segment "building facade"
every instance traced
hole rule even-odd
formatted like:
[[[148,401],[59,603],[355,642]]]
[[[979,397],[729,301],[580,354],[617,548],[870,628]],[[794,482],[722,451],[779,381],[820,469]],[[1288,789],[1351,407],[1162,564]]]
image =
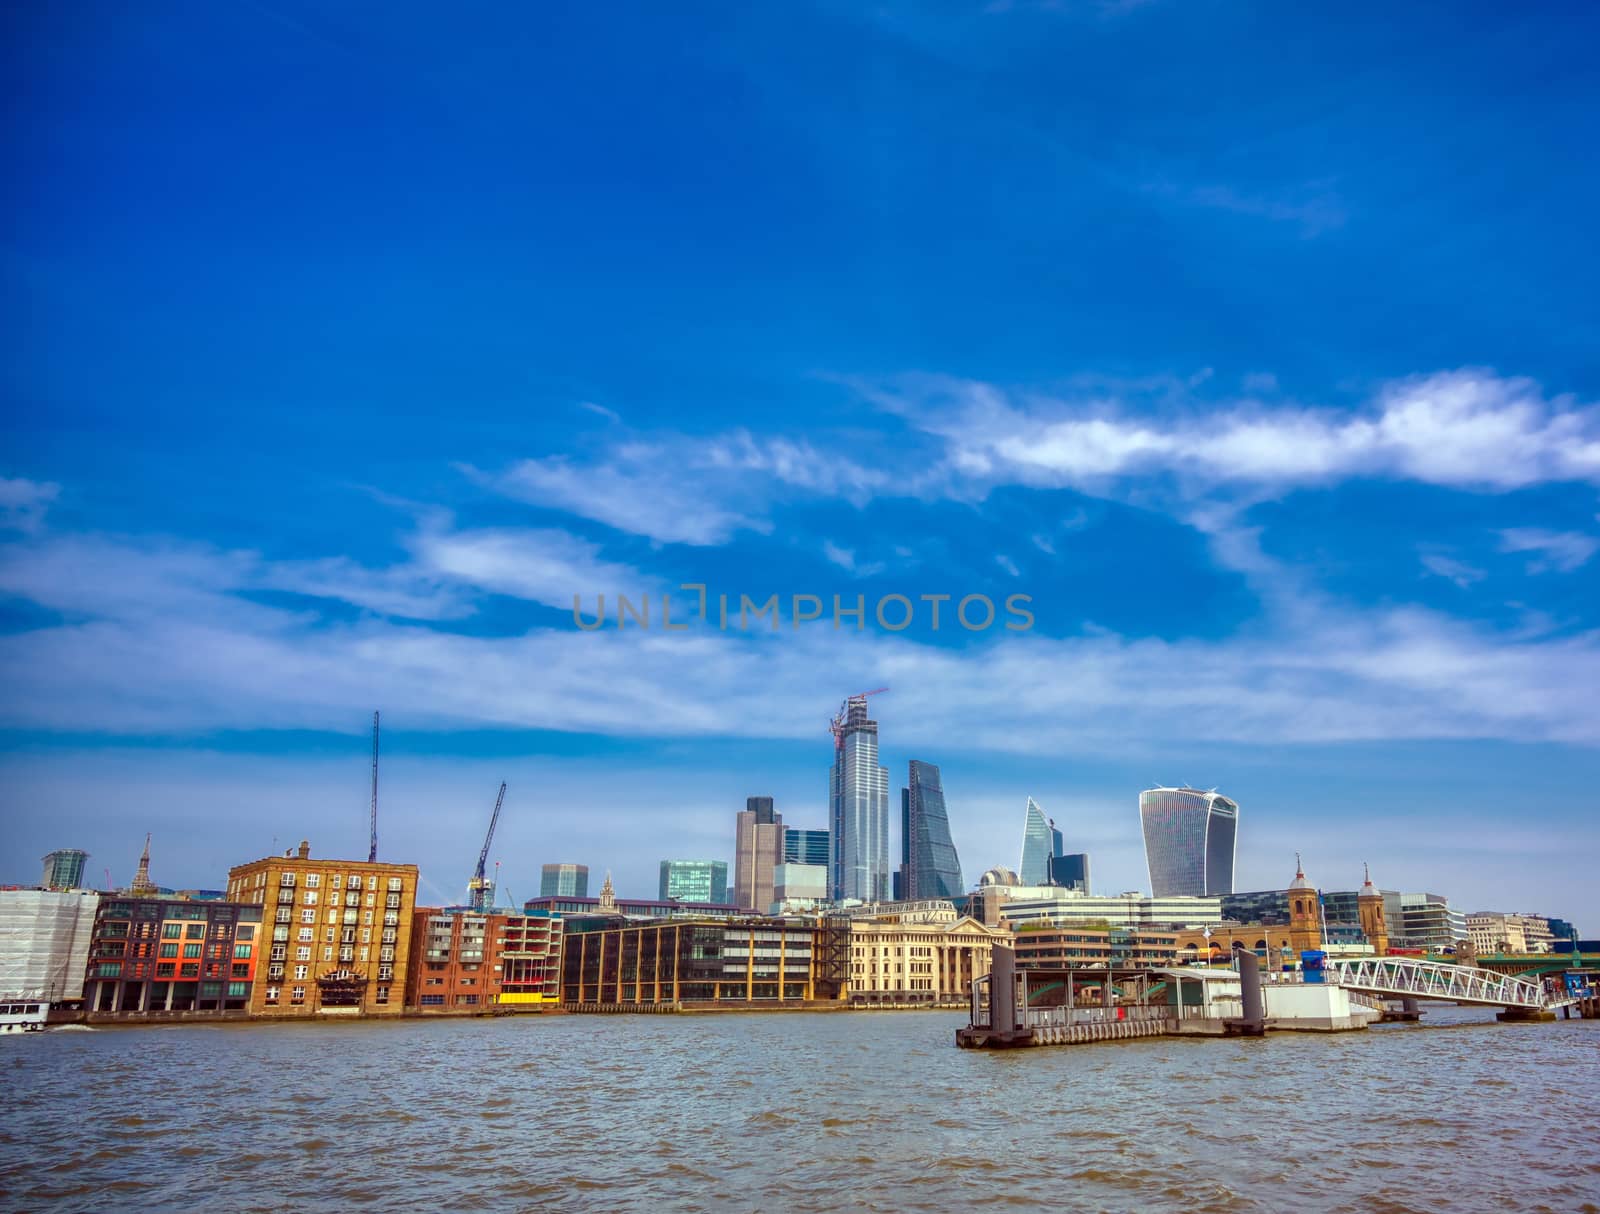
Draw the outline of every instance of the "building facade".
[[[1092,893],[1091,882],[1090,861],[1088,853],[1076,853],[1072,854],[1057,854],[1050,859],[1050,884],[1087,894]]]
[[[507,1010],[534,1010],[559,1002],[560,955],[563,938],[562,919],[548,914],[482,913],[462,908],[416,908],[413,918],[412,944],[405,999],[407,1010],[427,1014],[475,1014]]]
[[[835,756],[830,771],[831,896],[836,902],[851,899],[867,902],[882,902],[891,895],[889,838],[888,771],[878,764],[879,723],[869,718],[865,695],[849,697],[832,723]]]
[[[685,901],[722,904],[727,902],[728,864],[724,861],[688,860],[664,860],[660,862],[659,896],[662,901]]]
[[[748,797],[746,809],[736,814],[735,879],[733,901],[740,907],[761,913],[774,901],[774,871],[782,861],[785,830],[781,816],[775,811],[772,797]]]
[[[1028,924],[1064,926],[1092,923],[1127,929],[1142,929],[1160,927],[1203,927],[1222,923],[1220,898],[1147,898],[1135,892],[1116,896],[1085,895],[1059,887],[991,886],[979,890],[969,901],[974,917],[987,922],[991,916],[1014,930]]]
[[[1430,893],[1402,893],[1400,899],[1400,924],[1392,943],[1395,947],[1432,952],[1441,952],[1469,939],[1465,914],[1451,906],[1446,896]]]
[[[55,1004],[75,1004],[83,998],[85,972],[100,895],[92,891],[64,891],[0,889],[0,997],[28,996]]]
[[[83,888],[83,876],[89,853],[80,849],[69,848],[52,851],[42,858],[43,868],[41,886],[48,890],[70,890]]]
[[[1018,966],[1024,968],[1116,968],[1159,967],[1173,964],[1177,952],[1178,932],[1174,929],[1144,929],[1135,931],[1124,928],[1078,926],[1062,927],[1035,925],[1017,930],[1014,947]]]
[[[1053,847],[1052,830],[1046,817],[1032,797],[1028,797],[1026,802],[1024,831],[1020,865],[1018,875],[1023,885],[1042,886],[1050,884],[1049,867]]]
[[[786,827],[784,834],[784,848],[783,857],[785,864],[820,865],[826,869],[830,862],[829,830],[801,829]]]
[[[620,918],[639,920],[694,918],[736,918],[749,913],[746,909],[731,904],[677,902],[649,899],[617,898],[613,897],[607,907],[601,898],[556,897],[531,899],[524,903],[524,910],[531,914],[543,913],[566,917],[585,916],[608,913]]]
[[[828,869],[823,865],[786,863],[779,866],[775,873],[774,905],[795,902],[816,903],[826,901],[828,896]]]
[[[229,871],[228,900],[263,907],[263,930],[269,935],[266,965],[257,969],[250,1002],[251,1014],[273,1017],[403,1014],[418,874],[416,865],[311,858],[309,842],[302,841],[298,850],[237,866]]]
[[[965,891],[959,859],[951,837],[941,774],[937,765],[912,759],[909,765],[909,784],[903,791],[905,844],[904,849],[905,876],[899,896],[905,900],[957,897]]]
[[[572,932],[565,940],[561,992],[566,1003],[641,1004],[792,1002],[838,998],[843,979],[842,947],[848,940],[848,921],[752,918],[731,921],[663,921]]]
[[[247,1014],[263,945],[261,905],[231,902],[109,896],[99,901],[85,976],[85,1008],[91,1019],[172,1014]]]
[[[586,865],[570,863],[552,863],[542,865],[540,897],[568,897],[587,898],[589,870]]]
[[[1140,815],[1152,895],[1158,898],[1176,896],[1215,897],[1233,893],[1233,887],[1239,808],[1236,803],[1212,790],[1204,791],[1191,788],[1155,788],[1140,793]]]
[[[963,1002],[970,998],[972,980],[989,973],[993,944],[1010,944],[1013,935],[1004,928],[987,927],[967,917],[955,918],[951,907],[951,922],[916,921],[917,916],[852,919],[850,925],[850,969],[847,994],[852,1003],[938,1003]]]

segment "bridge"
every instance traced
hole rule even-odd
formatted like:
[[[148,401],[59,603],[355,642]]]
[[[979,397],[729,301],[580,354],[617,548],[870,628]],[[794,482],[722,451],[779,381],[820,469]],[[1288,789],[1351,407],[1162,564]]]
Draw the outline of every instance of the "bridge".
[[[1542,982],[1481,969],[1404,957],[1368,957],[1343,960],[1330,960],[1324,963],[1325,981],[1355,991],[1389,997],[1438,1000],[1468,1005],[1491,1006],[1532,1011],[1549,1011],[1578,1002],[1564,993],[1548,993]]]

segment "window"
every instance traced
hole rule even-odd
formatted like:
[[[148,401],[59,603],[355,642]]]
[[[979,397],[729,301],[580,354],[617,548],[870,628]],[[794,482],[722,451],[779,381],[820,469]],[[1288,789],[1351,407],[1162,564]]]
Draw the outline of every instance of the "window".
[[[378,879],[376,875],[369,875],[367,882],[367,889],[370,891],[375,891],[378,887]]]
[[[303,892],[303,904],[308,907],[312,907],[317,905],[318,895],[314,890],[308,889]]]
[[[287,942],[288,938],[288,926],[278,925],[274,927],[272,938],[275,941]]]
[[[475,993],[470,995],[459,995],[457,998],[457,1005],[477,1005],[479,998]]]
[[[180,966],[180,977],[198,977],[199,969],[198,963],[182,963]]]
[[[313,909],[308,908],[301,911],[301,923],[306,924],[315,924],[317,920],[317,912]]]
[[[163,923],[162,932],[163,939],[177,939],[181,937],[182,931],[182,925],[178,923]]]
[[[283,979],[285,967],[280,964],[270,964],[268,970],[268,977],[272,979]]]
[[[444,979],[437,977],[426,977],[424,980],[424,985],[429,986],[438,986],[444,984]]]
[[[252,954],[252,946],[248,944],[235,944],[233,954],[236,959],[249,959]]]
[[[338,890],[342,888],[342,875],[338,874],[334,874],[331,878],[331,888],[334,890]]]
[[[378,1004],[387,1004],[389,1000],[389,987],[385,985],[381,985],[377,987],[375,1002]]]
[[[441,994],[437,995],[421,995],[420,1002],[422,1006],[439,1006],[444,1004],[445,996]]]
[[[387,889],[391,892],[397,892],[401,891],[403,886],[402,879],[398,877],[389,877],[387,884]]]
[[[163,958],[177,958],[179,945],[175,944],[163,944],[159,946],[159,956]]]
[[[364,963],[369,960],[370,948],[363,945],[358,952],[358,959]]]
[[[296,884],[296,874],[293,872],[284,872],[280,874],[280,887],[294,887]]]
[[[184,943],[182,956],[187,959],[192,958],[199,958],[201,955],[202,945],[195,943]]]
[[[231,977],[238,979],[248,979],[250,976],[250,966],[247,964],[233,964],[231,972]]]
[[[373,922],[373,912],[369,910],[363,913],[362,919],[362,923],[367,926],[371,926]]]
[[[311,947],[302,945],[296,947],[296,960],[301,961],[309,961],[311,958]]]
[[[393,965],[380,965],[378,969],[378,977],[379,981],[391,981],[393,978]]]
[[[281,962],[286,959],[286,946],[282,945],[273,945],[270,950],[269,960]]]
[[[310,928],[301,928],[298,933],[297,940],[302,943],[309,943],[313,941],[314,937],[314,931]]]
[[[308,969],[307,965],[296,965],[294,968],[294,978],[298,981],[307,979]]]
[[[281,988],[277,986],[267,986],[265,994],[265,1002],[270,1005],[275,1005],[279,1002],[280,992]]]
[[[360,942],[364,944],[370,944],[371,940],[371,933],[370,929],[363,929],[360,934]]]
[[[275,911],[275,922],[280,923],[289,923],[292,918],[292,911],[290,907],[286,906],[278,906]]]
[[[294,986],[291,990],[291,1004],[303,1004],[305,999],[305,988],[302,986]]]
[[[321,873],[308,873],[306,879],[305,885],[311,889],[319,888],[321,883]]]
[[[399,893],[391,893],[386,896],[385,906],[392,909],[398,909],[402,901]]]
[[[334,949],[331,945],[325,945],[323,949],[322,959],[325,961],[332,961]]]
[[[476,984],[476,978],[463,978],[459,980],[461,986],[472,986]]]
[[[165,963],[158,963],[156,967],[156,978],[169,978],[174,976],[175,966],[175,962],[167,962]]]
[[[232,998],[244,997],[248,995],[248,982],[235,982],[228,983],[228,996]]]
[[[98,965],[97,976],[102,977],[116,977],[120,975],[121,971],[121,962],[103,962]]]
[[[366,897],[365,904],[368,908],[373,907],[376,903],[376,893],[368,893]]]

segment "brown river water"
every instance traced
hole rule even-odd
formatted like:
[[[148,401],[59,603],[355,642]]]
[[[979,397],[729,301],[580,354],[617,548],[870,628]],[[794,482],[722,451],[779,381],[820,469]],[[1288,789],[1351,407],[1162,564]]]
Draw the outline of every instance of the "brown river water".
[[[808,1210],[954,1211],[970,1207],[1123,1211],[1600,1211],[1600,1020],[1500,1026],[1486,1012],[1430,1010],[1427,1024],[1336,1035],[1275,1034],[1259,1040],[1162,1039],[1002,1052],[956,1050],[957,1014],[902,1012],[530,1017],[501,1020],[60,1030],[0,1040],[0,1210]]]

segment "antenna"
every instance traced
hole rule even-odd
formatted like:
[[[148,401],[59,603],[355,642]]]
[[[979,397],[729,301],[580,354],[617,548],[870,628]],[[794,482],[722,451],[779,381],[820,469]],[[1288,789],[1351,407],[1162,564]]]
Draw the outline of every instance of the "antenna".
[[[375,710],[373,714],[372,733],[373,731],[371,775],[370,842],[368,863],[377,862],[378,837],[378,774],[380,713]]]

